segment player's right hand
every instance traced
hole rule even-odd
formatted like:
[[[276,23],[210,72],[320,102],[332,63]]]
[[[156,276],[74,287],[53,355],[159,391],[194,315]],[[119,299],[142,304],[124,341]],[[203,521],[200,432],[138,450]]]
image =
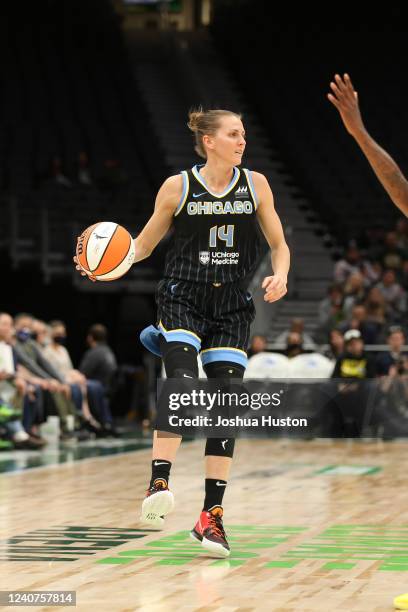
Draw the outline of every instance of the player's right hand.
[[[76,270],[78,270],[82,276],[86,276],[93,282],[97,281],[95,280],[97,279],[90,274],[87,274],[79,265],[78,260],[76,256],[75,257],[74,255],[73,260],[76,265]]]

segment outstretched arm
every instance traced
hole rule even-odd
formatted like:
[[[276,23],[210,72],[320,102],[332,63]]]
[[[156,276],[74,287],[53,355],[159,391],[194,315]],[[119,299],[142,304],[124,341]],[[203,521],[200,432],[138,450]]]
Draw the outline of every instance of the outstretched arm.
[[[150,256],[154,249],[167,232],[172,223],[173,217],[182,196],[182,176],[179,174],[167,178],[162,185],[156,197],[154,212],[145,226],[138,236],[134,239],[135,247],[135,256],[134,263],[138,262]],[[76,269],[84,276],[88,276],[90,280],[95,281],[93,276],[85,273],[79,265],[75,256]]]
[[[265,176],[257,172],[252,172],[255,190],[259,201],[257,212],[257,218],[263,233],[271,249],[271,260],[273,272],[273,276],[267,276],[262,283],[262,287],[265,291],[264,300],[268,302],[273,302],[284,296],[287,292],[287,278],[290,265],[290,254],[288,246],[285,240],[281,222],[275,209],[273,195],[268,182]]]
[[[348,132],[353,136],[368,160],[376,175],[394,203],[404,214],[408,217],[408,182],[395,162],[391,157],[368,133],[362,120],[358,102],[358,96],[354,88],[349,75],[345,74],[343,80],[337,73],[334,80],[330,84],[333,93],[328,93],[328,98],[338,110]]]
[[[166,234],[172,223],[173,217],[181,198],[182,192],[182,175],[175,175],[170,177],[163,183],[157,195],[153,214],[139,235],[134,239],[135,245],[135,263],[140,261],[150,256],[154,249],[160,241]]]

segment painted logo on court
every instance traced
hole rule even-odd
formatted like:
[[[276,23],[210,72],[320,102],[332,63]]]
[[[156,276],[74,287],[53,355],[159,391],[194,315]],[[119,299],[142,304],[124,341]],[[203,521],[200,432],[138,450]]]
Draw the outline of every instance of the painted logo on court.
[[[210,260],[210,252],[206,251],[200,251],[199,253],[199,257],[200,263],[204,265],[208,265]]]

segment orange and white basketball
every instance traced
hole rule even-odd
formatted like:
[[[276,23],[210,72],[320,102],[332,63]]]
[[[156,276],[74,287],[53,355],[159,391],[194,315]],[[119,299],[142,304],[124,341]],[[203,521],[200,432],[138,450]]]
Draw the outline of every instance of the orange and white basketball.
[[[105,281],[111,281],[119,278],[125,274],[134,262],[135,251],[134,242],[130,234],[124,227],[112,222],[99,222],[85,229],[78,239],[76,251],[76,256],[80,267],[88,274],[93,276],[96,280]]]

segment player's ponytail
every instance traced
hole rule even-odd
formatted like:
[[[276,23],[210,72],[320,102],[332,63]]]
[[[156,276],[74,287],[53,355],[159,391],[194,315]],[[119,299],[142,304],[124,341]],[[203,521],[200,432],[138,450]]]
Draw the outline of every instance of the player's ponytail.
[[[241,115],[228,110],[217,109],[204,111],[201,106],[197,108],[191,109],[188,116],[188,126],[195,136],[195,150],[198,155],[206,160],[207,155],[203,140],[203,135],[214,135],[220,125],[220,118],[226,115],[230,115],[241,119]]]

